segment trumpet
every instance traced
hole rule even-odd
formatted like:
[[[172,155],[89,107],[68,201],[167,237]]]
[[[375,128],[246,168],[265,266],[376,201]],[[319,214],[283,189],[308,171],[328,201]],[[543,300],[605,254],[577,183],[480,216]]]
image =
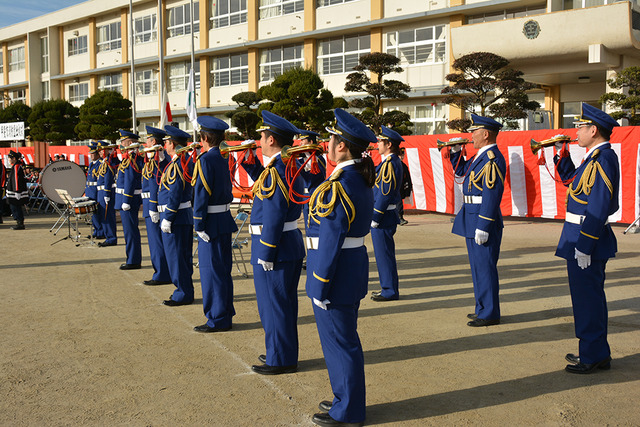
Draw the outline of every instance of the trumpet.
[[[378,148],[372,145],[369,145],[366,149],[366,151],[378,151]]]
[[[319,144],[308,144],[306,145],[297,146],[293,147],[289,146],[284,146],[281,150],[281,157],[284,162],[287,162],[291,158],[303,153],[310,153],[314,152],[319,155],[324,154],[324,148]]]
[[[233,152],[244,151],[249,149],[253,149],[257,148],[257,143],[254,142],[245,144],[237,145],[229,145],[225,141],[221,142],[219,147],[221,155],[225,159],[229,157],[229,153]]]
[[[439,151],[446,147],[452,147],[456,145],[460,145],[467,144],[471,142],[470,140],[466,138],[456,137],[457,138],[453,138],[448,141],[442,141],[438,139],[437,140],[437,147]]]
[[[531,138],[530,145],[533,154],[537,154],[537,153],[541,148],[555,145],[556,142],[568,143],[577,141],[577,139],[571,139],[568,135],[560,134],[553,137],[539,142]]]

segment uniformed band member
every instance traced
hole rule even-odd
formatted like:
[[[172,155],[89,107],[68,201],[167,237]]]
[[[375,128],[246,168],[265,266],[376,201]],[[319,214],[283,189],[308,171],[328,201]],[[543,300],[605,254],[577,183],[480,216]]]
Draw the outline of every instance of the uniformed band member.
[[[326,162],[323,156],[319,154],[316,155],[316,167],[315,169],[312,163],[313,160],[306,161],[311,154],[307,154],[298,159],[298,167],[305,167],[300,173],[304,187],[304,195],[310,196],[315,190],[326,178]],[[317,144],[317,139],[320,135],[316,132],[305,130],[301,130],[299,136],[302,145]],[[304,219],[305,227],[306,228],[308,224],[308,216],[309,208],[308,203],[302,204],[302,210]]]
[[[91,161],[87,173],[87,177],[85,191],[85,196],[97,203],[98,197],[97,182],[99,174],[99,168],[101,164],[100,159],[100,155],[98,147],[99,143],[96,141],[89,145],[89,154]],[[102,230],[102,217],[97,213],[92,214],[92,226],[93,228],[92,237],[100,239],[104,238],[104,234]]]
[[[123,159],[118,169],[118,177],[116,191],[116,203],[115,207],[120,213],[125,242],[126,262],[120,265],[121,270],[140,269],[142,256],[141,245],[141,237],[139,227],[139,212],[142,201],[141,195],[142,189],[141,173],[144,159],[138,154],[139,138],[137,134],[124,130],[120,130]]]
[[[16,225],[10,228],[14,230],[25,230],[23,206],[27,204],[29,196],[25,175],[22,166],[22,154],[11,150],[8,155],[11,167],[7,183],[6,192],[7,202],[9,203],[13,219],[16,221]]]
[[[357,321],[360,302],[367,294],[369,261],[364,239],[369,232],[374,210],[372,187],[375,179],[375,170],[371,157],[361,157],[369,144],[376,141],[375,134],[363,124],[344,110],[335,109],[336,128],[326,128],[332,135],[328,145],[328,159],[337,164],[330,177],[315,190],[310,201],[310,215],[307,239],[307,271],[306,292],[313,302],[314,314],[333,393],[333,400],[320,402],[319,408],[322,412],[314,415],[312,420],[316,425],[329,426],[351,423],[361,426],[365,418],[365,391],[364,358],[361,344],[357,331]]]
[[[172,283],[162,241],[162,232],[160,228],[160,215],[158,211],[158,191],[163,170],[169,163],[168,157],[164,151],[164,143],[165,131],[154,127],[146,126],[147,138],[145,151],[145,162],[142,172],[142,202],[143,216],[145,220],[150,257],[154,272],[152,279],[143,281],[144,285],[160,285]]]
[[[465,237],[473,282],[475,301],[475,311],[467,316],[470,320],[466,325],[474,327],[496,325],[500,323],[498,262],[503,228],[502,216],[500,208],[503,193],[506,168],[505,159],[498,149],[496,142],[498,133],[503,126],[493,119],[472,114],[472,124],[470,130],[474,146],[478,151],[474,157],[468,160],[461,158],[461,145],[452,147],[450,159],[456,175],[463,177],[463,204],[454,221],[452,233]]]
[[[192,180],[194,199],[193,203],[194,227],[198,237],[198,255],[203,301],[203,307],[207,322],[193,328],[197,332],[211,333],[230,330],[232,326],[232,319],[235,314],[233,303],[233,281],[231,276],[232,264],[232,233],[238,229],[230,210],[230,205],[233,200],[232,186],[229,171],[228,159],[221,157],[219,146],[224,139],[224,133],[228,126],[223,120],[207,116],[199,116],[197,122],[200,127],[200,140],[202,151],[196,162]]]
[[[400,151],[399,145],[404,139],[396,132],[382,125],[382,135],[378,137],[378,150],[381,156],[381,162],[376,168],[377,175],[374,187],[374,199],[373,218],[371,224],[371,234],[381,287],[381,291],[372,293],[371,299],[375,301],[389,301],[399,299],[399,288],[397,266],[395,252],[394,234],[400,221],[396,206],[403,202],[400,194],[403,172],[402,162],[399,157]]]
[[[164,300],[163,304],[169,306],[178,306],[192,304],[194,297],[194,291],[192,279],[193,269],[192,259],[193,229],[192,191],[191,178],[193,166],[185,155],[177,152],[186,145],[191,135],[175,127],[167,125],[165,129],[167,136],[165,140],[165,149],[171,160],[162,175],[158,195],[158,211],[160,215],[162,235],[162,240],[172,282],[177,288],[168,300]]]
[[[4,194],[6,182],[6,169],[4,163],[4,159],[0,158],[0,224],[3,224],[3,220],[2,216],[5,208],[4,205]]]
[[[607,218],[619,209],[619,160],[609,141],[613,128],[619,124],[604,112],[582,102],[582,114],[576,123],[578,146],[588,149],[577,169],[569,156],[558,156],[554,158],[560,178],[569,183],[566,218],[555,256],[566,259],[575,326],[575,333],[579,341],[579,354],[566,354],[566,360],[571,363],[565,368],[569,373],[588,374],[598,369],[605,370],[610,368],[611,354],[607,338],[608,313],[604,289],[605,269],[608,259],[614,257],[617,250],[617,241]]]
[[[102,223],[102,228],[105,237],[105,241],[98,244],[99,247],[113,246],[117,245],[117,237],[115,209],[115,175],[119,166],[120,162],[115,152],[116,145],[110,145],[106,142],[100,141],[98,149],[102,152],[102,161],[99,169],[97,182],[98,198],[98,213],[101,217]]]
[[[285,165],[281,157],[281,148],[286,145],[292,145],[293,137],[301,131],[284,119],[266,110],[262,112],[264,127],[260,129],[261,135],[260,143],[263,155],[269,157],[266,168],[256,159],[254,165],[242,163],[243,167],[255,182],[253,188],[254,200],[252,208],[250,230],[252,235],[251,256],[259,314],[265,333],[266,355],[261,355],[258,359],[264,364],[251,366],[254,372],[269,375],[295,372],[297,370],[298,352],[297,317],[298,311],[297,288],[305,253],[301,233],[296,224],[301,212],[301,205],[288,201],[288,187],[285,177]],[[294,190],[299,193],[302,191],[302,182],[294,182]]]

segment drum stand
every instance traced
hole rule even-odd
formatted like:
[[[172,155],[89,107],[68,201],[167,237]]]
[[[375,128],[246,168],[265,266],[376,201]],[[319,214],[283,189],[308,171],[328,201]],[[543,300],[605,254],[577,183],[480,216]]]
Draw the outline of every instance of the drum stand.
[[[77,224],[77,217],[75,226],[71,224],[70,217],[74,214],[73,207],[73,201],[67,192],[64,190],[55,189],[65,202],[64,210],[60,209],[54,201],[50,201],[55,210],[59,213],[60,216],[56,222],[49,231],[51,232],[55,229],[54,235],[56,235],[66,222],[68,226],[68,235],[51,244],[52,245],[66,239],[72,238],[77,242],[79,234]],[[72,226],[76,234],[75,240],[71,234],[71,230]]]

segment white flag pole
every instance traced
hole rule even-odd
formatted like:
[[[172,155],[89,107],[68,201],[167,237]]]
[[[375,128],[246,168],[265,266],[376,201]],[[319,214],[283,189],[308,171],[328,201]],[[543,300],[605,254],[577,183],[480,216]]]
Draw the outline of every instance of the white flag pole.
[[[164,59],[164,30],[165,26],[163,16],[163,9],[162,0],[158,0],[158,10],[156,23],[157,27],[159,44],[159,51],[158,55],[159,59],[159,90],[161,98],[161,111],[160,126],[163,130],[165,124],[170,124],[166,115],[166,103],[169,101],[166,93]]]
[[[131,83],[130,90],[131,95],[130,95],[132,103],[132,129],[135,133],[137,131],[136,108],[136,90],[135,71],[134,48],[134,26],[133,15],[132,0],[129,1],[130,29],[130,45],[131,77],[130,79]]]
[[[189,103],[187,106],[187,114],[189,118],[192,122],[193,128],[193,141],[196,142],[196,135],[197,133],[196,128],[197,124],[196,121],[197,117],[196,108],[195,73],[194,66],[195,61],[194,46],[194,35],[195,31],[194,26],[194,4],[193,0],[190,0],[190,7],[191,11],[190,15],[191,21],[191,70],[189,80],[189,89],[188,101],[190,98],[193,105],[193,111],[191,116],[189,113]]]

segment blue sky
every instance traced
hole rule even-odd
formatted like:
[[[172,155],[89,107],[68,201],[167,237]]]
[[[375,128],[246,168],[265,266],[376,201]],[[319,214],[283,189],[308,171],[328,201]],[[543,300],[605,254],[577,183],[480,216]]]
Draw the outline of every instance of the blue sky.
[[[87,0],[0,0],[0,28],[5,27],[20,22],[80,3]]]

